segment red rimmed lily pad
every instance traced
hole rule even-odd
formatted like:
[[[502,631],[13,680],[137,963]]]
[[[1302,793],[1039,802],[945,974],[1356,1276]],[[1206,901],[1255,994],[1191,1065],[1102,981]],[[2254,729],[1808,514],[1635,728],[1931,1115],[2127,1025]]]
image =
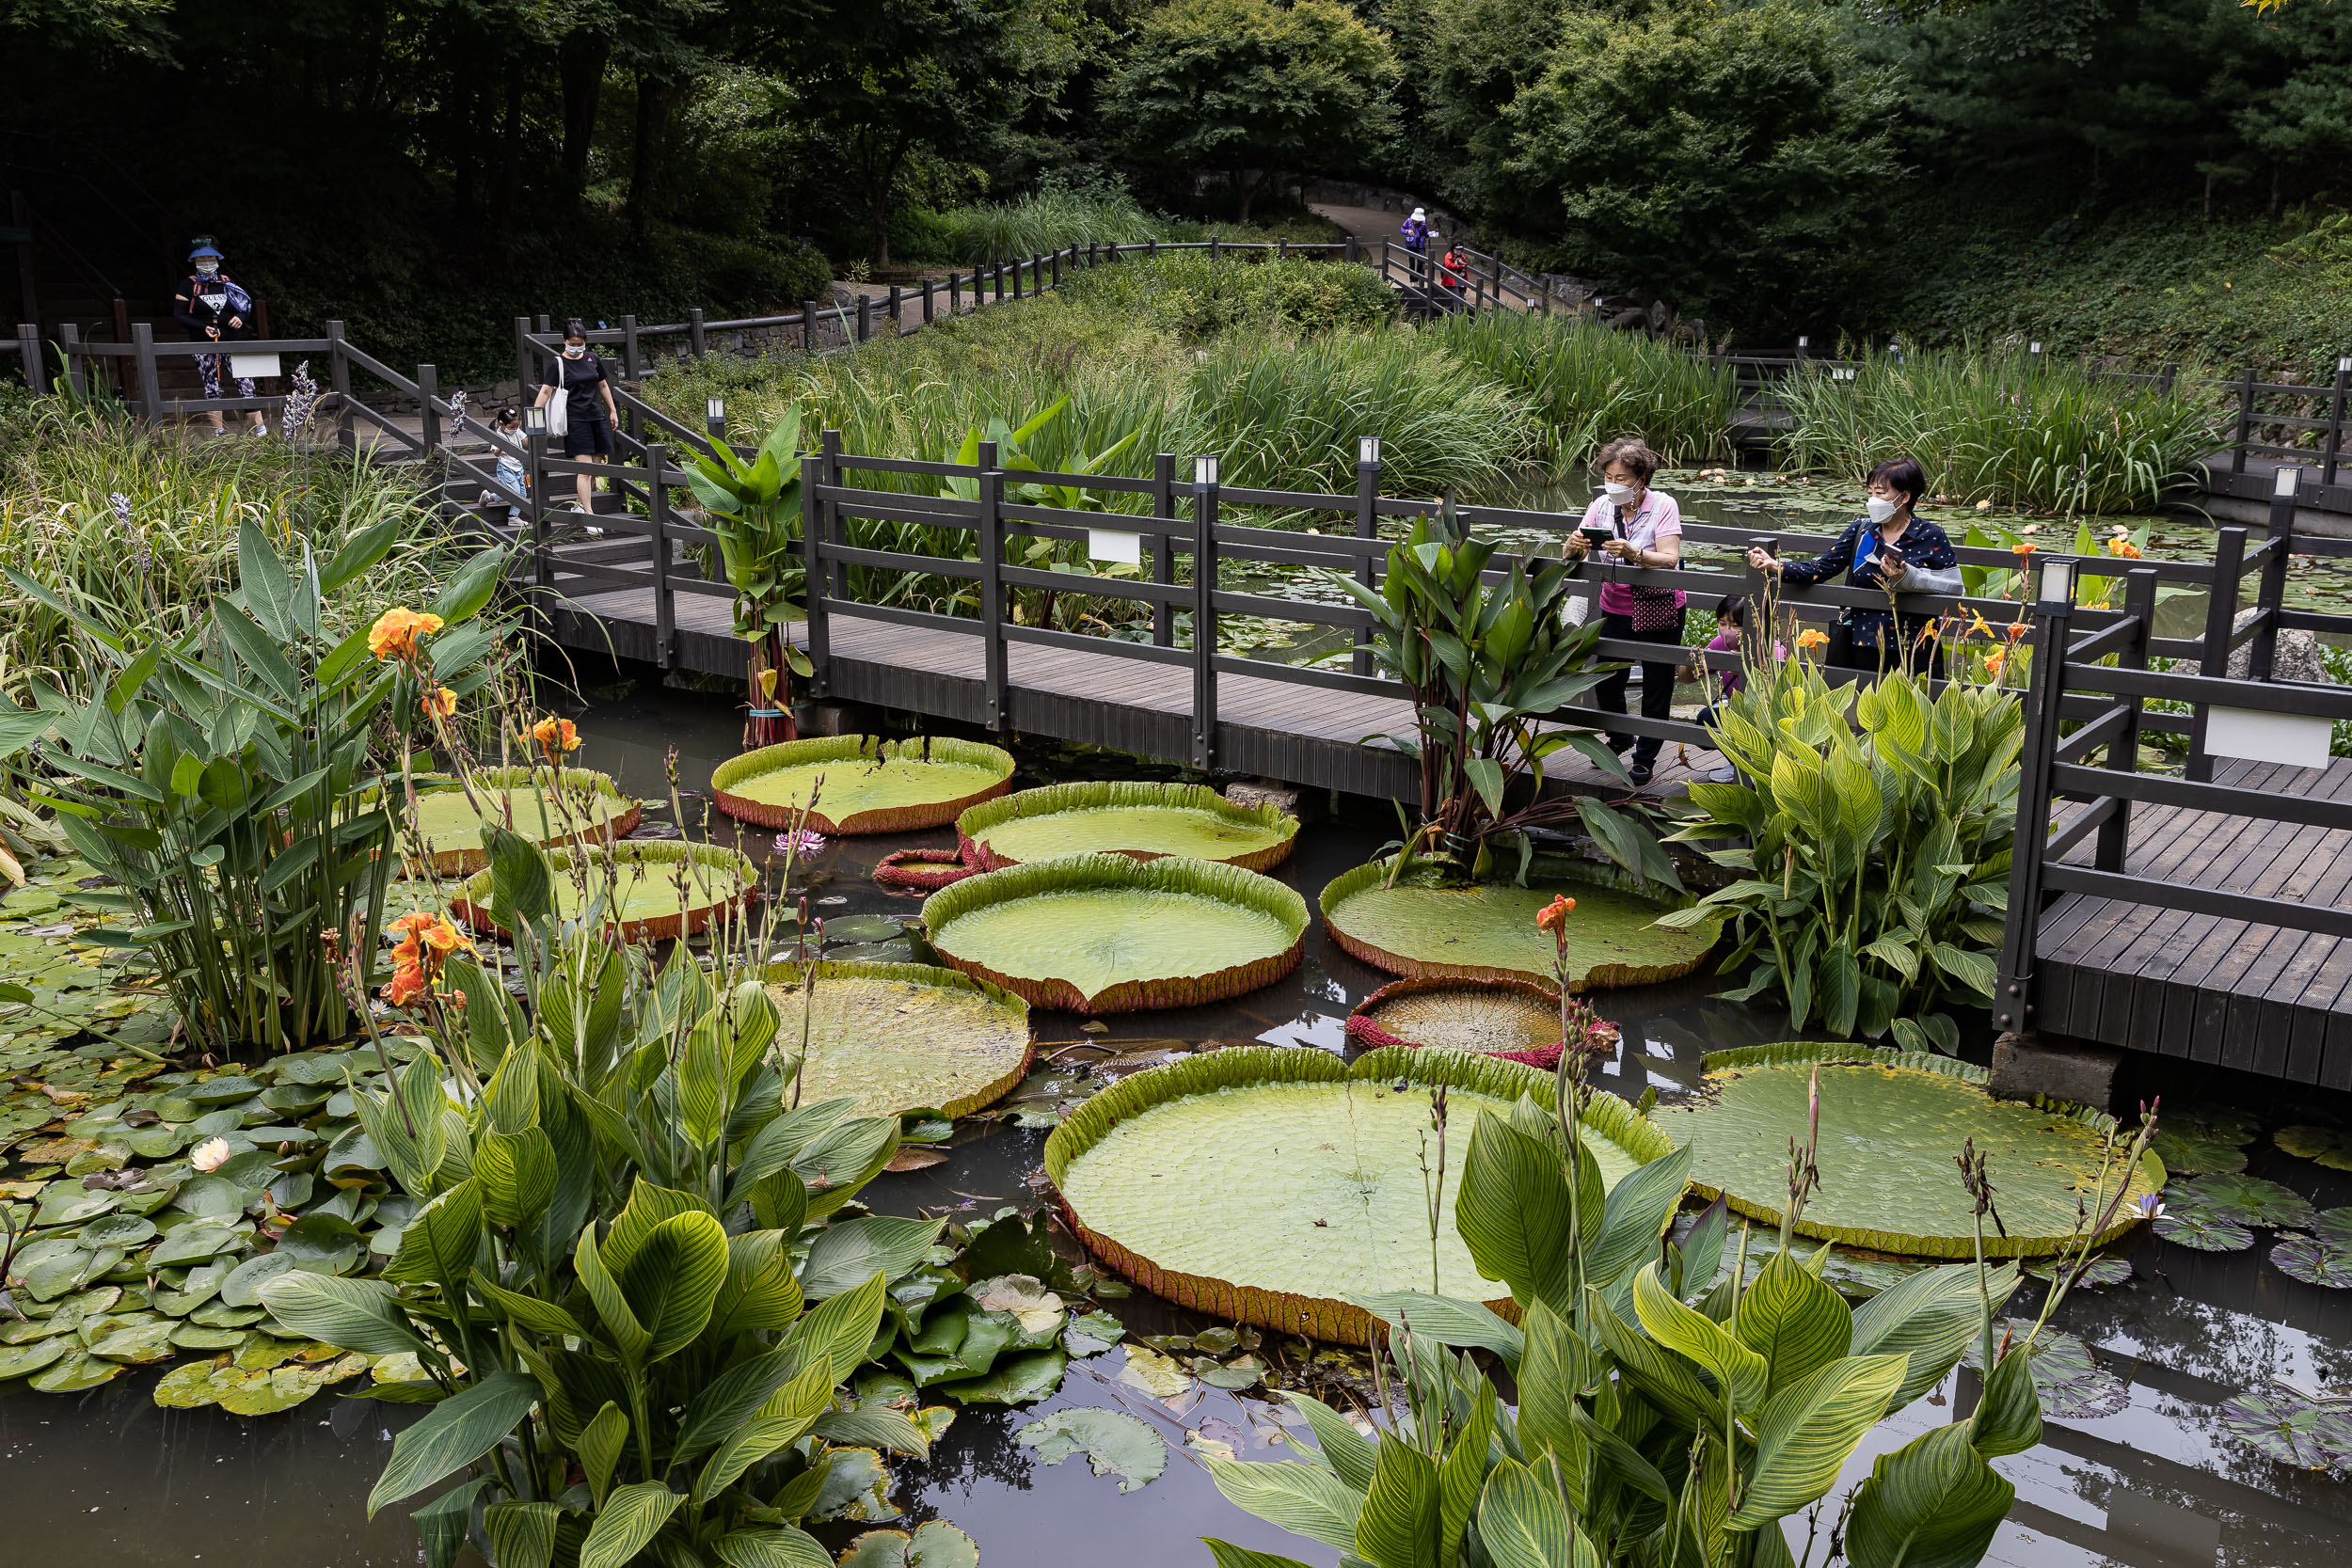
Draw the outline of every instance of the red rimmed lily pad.
[[[726,911],[740,909],[758,893],[758,869],[747,857],[719,846],[675,840],[628,841],[591,853],[576,874],[573,851],[550,851],[558,916],[576,919],[601,899],[607,926],[625,942],[658,942],[698,933]],[[490,908],[492,872],[485,871],[467,880],[452,904],[452,912],[481,935],[508,936]]]
[[[993,746],[947,737],[923,737],[900,741],[855,736],[796,740],[746,752],[721,765],[711,777],[712,799],[722,811],[739,819],[773,829],[794,828],[806,809],[806,826],[822,834],[856,835],[912,832],[953,823],[964,809],[1008,792],[1015,763],[1009,752]]]
[[[1349,1037],[1370,1049],[1389,1046],[1456,1050],[1519,1063],[1546,1070],[1556,1068],[1564,1053],[1560,995],[1547,987],[1518,979],[1474,981],[1433,977],[1400,979],[1376,990],[1350,1013],[1344,1027]],[[1569,1004],[1581,1048],[1592,1051],[1609,1051],[1620,1037],[1616,1025],[1596,1018],[1584,1004],[1571,998]]]

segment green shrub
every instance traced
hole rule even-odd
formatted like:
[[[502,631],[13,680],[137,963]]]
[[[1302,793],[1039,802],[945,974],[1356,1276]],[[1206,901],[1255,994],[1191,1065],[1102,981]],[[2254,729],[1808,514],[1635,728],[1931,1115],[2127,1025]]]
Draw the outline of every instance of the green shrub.
[[[2220,442],[2223,416],[2201,395],[2098,373],[2055,356],[1962,350],[1914,354],[1902,359],[1869,354],[1850,380],[1815,368],[1784,381],[1778,393],[1795,420],[1784,443],[1790,464],[1859,479],[1879,460],[1906,453],[1924,464],[1932,491],[1961,500],[2088,515],[2148,510],[2189,478],[2191,464]]]
[[[1561,466],[1583,464],[1605,440],[1624,436],[1640,436],[1671,465],[1730,455],[1729,426],[1740,401],[1734,372],[1677,345],[1565,318],[1544,318],[1498,310],[1443,318],[1422,330],[1465,361],[1488,373],[1524,399],[1543,422],[1548,453]]]
[[[1123,186],[1049,184],[1035,192],[1006,201],[968,203],[908,220],[909,241],[924,248],[900,251],[900,234],[893,227],[894,254],[962,265],[983,265],[1026,258],[1089,243],[1138,245],[1148,242],[1200,242],[1213,237],[1238,242],[1328,243],[1341,237],[1335,226],[1316,215],[1275,221],[1216,223],[1149,213]]]
[[[1089,269],[1072,281],[1070,293],[1091,309],[1128,315],[1188,337],[1208,338],[1238,328],[1286,326],[1305,333],[1343,326],[1375,326],[1396,320],[1399,297],[1370,268],[1299,258],[1278,258],[1256,261],[1215,261],[1197,251],[1144,260],[1138,259]]]

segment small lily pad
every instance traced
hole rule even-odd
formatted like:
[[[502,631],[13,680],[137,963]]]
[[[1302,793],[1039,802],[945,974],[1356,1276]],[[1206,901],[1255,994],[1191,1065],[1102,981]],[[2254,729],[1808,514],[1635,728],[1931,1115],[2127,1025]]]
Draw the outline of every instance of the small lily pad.
[[[2296,1125],[2280,1129],[2274,1135],[2274,1143],[2282,1151],[2295,1156],[2311,1159],[2324,1166],[2339,1170],[2352,1170],[2352,1131],[2307,1125]]]
[[[29,1386],[49,1394],[77,1392],[103,1385],[126,1370],[123,1364],[87,1354],[64,1356],[32,1376]]]
[[[1172,1398],[1184,1392],[1191,1386],[1192,1378],[1174,1358],[1132,1343],[1127,1348],[1127,1361],[1119,1380],[1163,1399]]]
[[[2310,1201],[2279,1182],[2244,1175],[2216,1174],[2168,1186],[2164,1195],[2167,1209],[2177,1213],[2185,1212],[2238,1225],[2302,1228],[2315,1222],[2316,1214]]]
[[[852,915],[825,921],[822,933],[828,947],[835,943],[877,943],[902,939],[906,928],[900,921],[882,915]],[[828,952],[827,958],[837,956]]]
[[[1244,1354],[1225,1364],[1206,1363],[1197,1368],[1197,1374],[1201,1382],[1211,1386],[1230,1390],[1238,1390],[1251,1387],[1261,1381],[1266,1370],[1265,1363],[1255,1354]]]
[[[170,1335],[171,1344],[184,1350],[206,1351],[231,1350],[243,1345],[247,1331],[240,1328],[209,1327],[190,1323],[179,1325]]]
[[[2269,1255],[2273,1265],[2291,1277],[2314,1285],[2337,1289],[2352,1289],[2352,1248],[2340,1243],[2298,1235],[2291,1235],[2281,1239]]]
[[[820,1519],[845,1519],[863,1522],[893,1518],[900,1512],[889,1494],[891,1477],[880,1452],[869,1448],[841,1448],[831,1450],[832,1465],[809,1517]]]
[[[176,1325],[167,1319],[128,1324],[103,1333],[88,1340],[87,1349],[91,1354],[129,1364],[143,1365],[171,1358],[174,1353],[171,1337]]]
[[[2224,1253],[2245,1251],[2252,1246],[2252,1233],[2244,1226],[2193,1212],[2168,1212],[2153,1221],[2153,1233],[2165,1241],[2199,1251]]]
[[[855,1538],[838,1559],[837,1568],[977,1568],[980,1559],[977,1544],[958,1528],[939,1519],[921,1523],[912,1533],[895,1529],[867,1531]]]
[[[1119,1474],[1120,1493],[1132,1492],[1161,1477],[1168,1460],[1166,1441],[1139,1418],[1122,1412],[1093,1407],[1058,1410],[1017,1431],[1016,1441],[1036,1450],[1041,1464],[1053,1466],[1074,1454],[1085,1453],[1096,1476]]]
[[[2316,1470],[2332,1469],[2352,1462],[2352,1402],[2338,1401],[2314,1402],[2281,1389],[2266,1389],[2239,1394],[2221,1405],[2223,1428],[2278,1463]]]
[[[2129,1282],[2134,1276],[2134,1270],[2125,1259],[2113,1256],[2100,1256],[2088,1260],[2075,1283],[2077,1289],[2095,1289]],[[2030,1266],[2027,1273],[2054,1282],[2064,1272],[2057,1259]]]
[[[1057,1390],[1068,1367],[1068,1354],[1057,1344],[1049,1348],[1001,1357],[984,1376],[941,1384],[933,1391],[967,1404],[1025,1404],[1046,1398]]]
[[[229,1227],[209,1223],[184,1225],[174,1230],[158,1243],[149,1259],[150,1267],[160,1268],[177,1263],[194,1263],[207,1259],[242,1243],[245,1238]]]
[[[83,1227],[80,1239],[86,1245],[125,1248],[137,1246],[153,1238],[158,1229],[152,1221],[137,1215],[111,1213],[91,1221]]]
[[[26,1343],[0,1346],[0,1383],[25,1376],[46,1368],[72,1353],[78,1356],[80,1348],[71,1337],[52,1336]]]
[[[1120,1319],[1106,1312],[1096,1310],[1073,1316],[1064,1332],[1062,1343],[1071,1354],[1081,1358],[1102,1353],[1115,1346],[1124,1337],[1124,1327]]]
[[[2207,1104],[2177,1106],[2168,1103],[2160,1116],[2152,1147],[2171,1176],[2180,1177],[2201,1174],[2233,1174],[2244,1171],[2247,1162],[2245,1148],[2260,1132],[2260,1122],[2252,1114],[2233,1107]]]
[[[210,1328],[244,1328],[261,1323],[267,1315],[266,1310],[258,1307],[237,1307],[216,1299],[188,1314],[188,1323]]]
[[[321,1390],[322,1384],[309,1375],[303,1368],[283,1366],[248,1375],[239,1385],[223,1394],[218,1402],[223,1409],[236,1415],[254,1416],[276,1414],[306,1402]]]
[[[296,1260],[292,1257],[273,1251],[245,1260],[237,1265],[223,1282],[219,1293],[221,1305],[232,1308],[254,1308],[259,1307],[261,1287],[278,1275],[294,1269]]]
[[[2045,1327],[2032,1345],[2030,1368],[2044,1415],[2062,1420],[2090,1419],[2117,1414],[2130,1406],[2130,1386],[2100,1364],[2087,1344],[2076,1337]],[[2010,1319],[2008,1332],[2021,1339],[2032,1323]],[[1979,1367],[1980,1358],[1973,1343],[1963,1359],[1970,1368]]]
[[[231,1367],[217,1367],[211,1361],[193,1361],[173,1369],[158,1382],[152,1396],[156,1404],[166,1408],[198,1408],[217,1403],[222,1395],[242,1384],[246,1376]]]

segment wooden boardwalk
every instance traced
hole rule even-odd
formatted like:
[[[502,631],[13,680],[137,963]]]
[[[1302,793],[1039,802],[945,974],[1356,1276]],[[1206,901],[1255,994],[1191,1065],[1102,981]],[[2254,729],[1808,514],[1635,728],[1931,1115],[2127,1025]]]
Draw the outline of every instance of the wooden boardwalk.
[[[2036,950],[2040,1028],[2081,1039],[2247,1069],[2289,1081],[2352,1089],[2352,940],[2067,892],[2042,916]],[[2126,875],[2317,906],[2352,904],[2352,832],[2143,802],[2134,814]],[[2352,801],[2352,759],[2335,758],[2325,770],[2242,761],[2217,766],[2213,783],[2273,794]],[[2087,842],[2058,863],[2088,865],[2093,852]]]
[[[1407,701],[1227,673],[1218,678],[1216,767],[1223,771],[1409,801],[1419,799],[1418,765],[1375,736],[1412,732]],[[1008,647],[1007,728],[1181,763],[1191,753],[1192,675],[1187,669],[1073,649],[1015,642]],[[981,637],[871,619],[836,609],[829,617],[832,697],[965,723],[985,723]],[[653,591],[643,588],[594,592],[579,585],[553,601],[548,613],[553,637],[566,648],[655,662]],[[745,644],[732,635],[728,598],[681,592],[676,595],[675,664],[707,673],[739,676],[745,670]],[[1668,743],[1645,798],[1680,795],[1692,771]],[[1551,776],[1572,791],[1627,793],[1581,759]],[[1718,756],[1692,749],[1688,756],[1701,768],[1719,765]]]

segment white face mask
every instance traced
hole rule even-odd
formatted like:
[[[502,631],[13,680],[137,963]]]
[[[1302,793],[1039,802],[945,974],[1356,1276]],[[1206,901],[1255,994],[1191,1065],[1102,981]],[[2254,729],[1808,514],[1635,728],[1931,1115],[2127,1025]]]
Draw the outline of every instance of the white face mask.
[[[1871,496],[1867,502],[1867,512],[1870,521],[1875,525],[1883,525],[1900,507],[1901,503],[1897,500]]]
[[[586,350],[585,345],[577,345],[565,344],[563,351],[565,357],[572,359],[579,359],[584,356]]]
[[[1636,494],[1636,489],[1632,485],[1607,481],[1602,487],[1604,495],[1611,502],[1622,505]]]
[[[209,277],[215,276],[219,269],[219,262],[208,260],[196,262],[196,270],[199,275]]]

